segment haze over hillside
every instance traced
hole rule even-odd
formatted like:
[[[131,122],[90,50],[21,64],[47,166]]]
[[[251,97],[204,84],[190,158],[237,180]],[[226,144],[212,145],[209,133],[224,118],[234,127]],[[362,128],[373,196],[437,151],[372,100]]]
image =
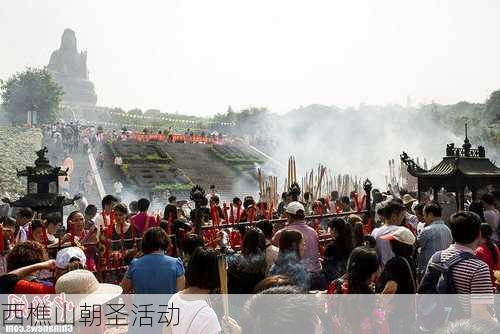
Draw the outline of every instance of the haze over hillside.
[[[115,2],[91,0],[68,3],[62,0],[40,1],[4,0],[0,13],[0,39],[3,43],[0,67],[0,78],[5,79],[28,66],[38,67],[47,65],[51,52],[59,47],[61,33],[68,27],[77,33],[79,50],[87,50],[89,77],[94,82],[99,106],[148,109],[153,107],[164,112],[206,116],[225,111],[229,103],[236,111],[251,106],[265,106],[274,112],[282,114],[300,105],[319,104],[357,107],[362,103],[384,105],[394,103],[405,104],[409,94],[416,105],[433,101],[444,104],[461,101],[484,102],[489,92],[500,87],[499,70],[500,46],[494,42],[500,29],[499,1],[414,0],[360,1],[244,1],[240,0],[204,1],[154,1],[145,6],[140,2],[129,0]]]

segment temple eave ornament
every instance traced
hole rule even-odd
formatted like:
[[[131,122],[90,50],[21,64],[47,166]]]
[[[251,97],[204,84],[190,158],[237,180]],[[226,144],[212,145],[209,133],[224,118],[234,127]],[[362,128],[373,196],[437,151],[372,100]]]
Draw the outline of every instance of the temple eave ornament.
[[[427,170],[419,166],[404,150],[400,156],[401,160],[407,167],[408,172],[413,176],[417,176],[423,173],[427,172]]]

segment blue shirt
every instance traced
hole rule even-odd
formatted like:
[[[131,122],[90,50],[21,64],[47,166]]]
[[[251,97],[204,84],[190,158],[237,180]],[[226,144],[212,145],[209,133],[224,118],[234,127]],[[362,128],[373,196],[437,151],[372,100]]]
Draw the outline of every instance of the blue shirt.
[[[431,224],[424,227],[417,238],[417,244],[420,248],[420,252],[418,258],[418,273],[425,273],[429,261],[433,254],[437,252],[448,248],[453,242],[451,231],[447,225],[441,220],[434,220]]]
[[[134,292],[137,294],[172,294],[176,293],[176,279],[184,274],[184,268],[182,262],[179,258],[175,258],[159,253],[151,253],[135,259],[130,263],[125,277],[132,281]]]

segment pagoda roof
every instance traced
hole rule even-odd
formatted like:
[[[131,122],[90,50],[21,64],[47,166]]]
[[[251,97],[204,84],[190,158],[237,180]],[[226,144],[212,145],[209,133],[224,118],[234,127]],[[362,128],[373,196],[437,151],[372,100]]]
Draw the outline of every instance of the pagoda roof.
[[[61,170],[61,167],[52,167],[49,162],[45,155],[48,151],[46,147],[43,147],[42,149],[36,152],[38,159],[35,160],[35,166],[29,166],[25,169],[17,172],[17,176],[41,177],[48,176],[67,176],[67,170]]]
[[[69,199],[64,196],[59,195],[55,194],[44,194],[42,197],[38,194],[34,194],[32,195],[28,195],[18,199],[12,202],[8,201],[9,205],[13,207],[29,207],[35,210],[43,209],[50,207],[62,207],[68,205],[73,204],[76,198]]]
[[[432,177],[437,177],[450,176],[459,173],[465,176],[476,177],[500,176],[500,168],[496,167],[488,158],[464,157],[445,157],[439,164],[427,171],[422,171],[418,172],[414,171],[410,172],[415,176],[423,177],[427,176]]]
[[[58,176],[67,176],[67,172],[63,170],[59,167],[50,167],[46,168],[40,167],[29,167],[29,166],[25,169],[17,172],[17,176],[22,176],[39,177],[51,175]]]
[[[422,168],[409,157],[404,151],[401,155],[401,161],[407,165],[407,169],[410,174],[418,178],[445,178],[450,176],[457,177],[461,176],[479,178],[498,178],[500,181],[500,169],[486,157],[485,147],[480,146],[476,149],[473,149],[467,136],[467,124],[466,127],[466,134],[463,147],[456,147],[453,143],[446,146],[446,155],[441,162],[429,170]]]

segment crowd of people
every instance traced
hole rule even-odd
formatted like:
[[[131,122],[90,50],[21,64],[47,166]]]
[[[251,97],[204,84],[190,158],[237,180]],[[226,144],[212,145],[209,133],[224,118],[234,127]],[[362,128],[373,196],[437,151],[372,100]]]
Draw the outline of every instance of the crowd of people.
[[[298,293],[305,294],[315,292],[337,295],[366,294],[392,295],[454,293],[472,296],[472,300],[462,300],[456,318],[471,317],[495,321],[493,302],[496,285],[495,271],[499,269],[498,228],[500,218],[498,193],[486,193],[468,206],[468,211],[457,211],[447,219],[443,218],[440,203],[433,201],[421,204],[408,193],[399,198],[387,193],[373,195],[382,200],[372,204],[377,223],[370,224],[370,218],[358,216],[353,210],[356,206],[352,199],[331,197],[320,201],[300,201],[292,194],[285,193],[275,212],[266,212],[271,208],[263,202],[256,203],[252,197],[234,199],[228,213],[224,213],[214,186],[198,210],[187,213],[174,196],[170,197],[162,216],[148,212],[150,203],[145,197],[126,205],[113,195],[103,197],[100,210],[90,203],[83,210],[70,213],[64,225],[57,213],[37,218],[30,208],[20,208],[13,217],[1,217],[0,293],[87,293],[68,281],[79,275],[80,279],[107,281],[125,293],[148,294],[173,294],[172,300],[182,306],[188,316],[203,306],[204,320],[196,323],[198,333],[217,333],[222,327],[231,332],[241,330],[241,326],[232,318],[218,319],[204,298],[220,288],[217,258],[223,255],[227,262],[228,292],[232,294]],[[384,318],[391,333],[403,332],[415,324],[419,310],[407,305],[389,310]],[[367,328],[380,327],[380,318],[368,313],[361,323]],[[323,214],[336,213],[335,217],[309,219],[308,215],[316,213],[319,205]],[[274,222],[268,218],[286,217],[286,223]],[[110,269],[121,269],[107,276],[102,272]],[[182,329],[172,328],[172,333],[182,333]]]
[[[165,328],[170,333],[259,333],[285,331],[288,327],[303,332],[320,333],[333,329],[350,333],[407,333],[415,329],[432,331],[444,324],[438,320],[443,302],[413,303],[393,297],[382,307],[365,299],[344,304],[342,296],[357,295],[371,296],[462,295],[448,316],[449,320],[473,318],[481,322],[457,322],[451,326],[487,329],[496,328],[494,297],[497,287],[496,271],[500,271],[500,194],[492,189],[483,193],[479,200],[468,202],[465,210],[447,214],[438,200],[427,197],[421,203],[409,193],[372,191],[372,203],[360,203],[356,192],[344,197],[334,190],[328,197],[315,199],[308,193],[298,196],[301,190],[293,189],[284,193],[276,207],[264,199],[257,201],[251,196],[235,197],[229,205],[223,204],[214,186],[194,209],[174,196],[168,198],[162,214],[150,212],[150,199],[142,198],[126,204],[121,202],[122,183],[114,182],[114,194],[105,196],[99,206],[80,200],[78,207],[63,220],[59,213],[36,215],[29,207],[8,211],[0,218],[0,294],[47,294],[51,293],[86,294],[105,292],[112,294],[171,294],[170,302],[180,307],[183,320],[178,327]],[[70,178],[73,167],[69,154],[86,153],[106,137],[125,141],[131,134],[126,131],[104,133],[102,128],[83,127],[78,124],[60,122],[44,128],[44,142],[50,148],[52,164],[68,167]],[[238,318],[218,317],[210,302],[210,294],[221,292],[220,265],[221,256],[227,264],[227,290],[229,294],[251,294]],[[334,304],[329,298],[326,304],[313,303],[306,297],[313,293],[339,297]],[[78,188],[82,195],[91,191],[93,176],[89,170]],[[96,157],[97,168],[103,168],[104,158],[101,152]],[[265,298],[272,295],[287,295],[287,299]],[[120,156],[112,162],[117,166],[124,164]],[[67,190],[67,180],[61,180],[63,191]]]

